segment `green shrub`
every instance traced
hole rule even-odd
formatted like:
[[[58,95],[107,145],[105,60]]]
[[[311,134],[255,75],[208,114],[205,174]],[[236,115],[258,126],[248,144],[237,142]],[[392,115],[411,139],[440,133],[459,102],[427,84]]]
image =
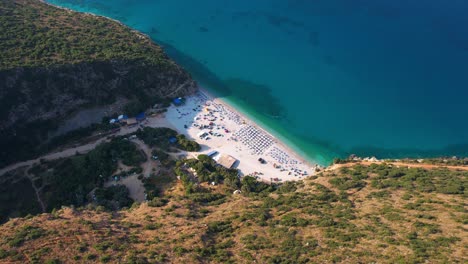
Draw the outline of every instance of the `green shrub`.
[[[13,247],[18,247],[20,246],[26,241],[34,240],[45,235],[46,235],[46,231],[44,229],[37,227],[27,225],[29,226],[25,226],[17,231],[17,233],[12,237],[8,239],[8,244]]]
[[[344,177],[337,177],[329,180],[329,183],[341,190],[346,190],[355,188],[359,188],[360,189],[366,186],[366,182],[363,181],[358,178]]]
[[[96,203],[103,206],[107,209],[114,210],[120,209],[124,207],[128,207],[132,205],[134,201],[129,196],[129,191],[125,185],[119,185],[115,185],[105,188],[97,188],[95,191],[95,199]]]
[[[108,241],[104,241],[99,243],[92,246],[98,251],[103,252],[105,251],[113,245],[112,242]]]
[[[9,256],[9,252],[4,249],[0,248],[0,259],[3,259]]]
[[[218,233],[229,234],[233,232],[233,229],[230,222],[226,221],[215,221],[217,222],[212,222],[208,224],[208,233]]]
[[[193,152],[199,151],[201,148],[199,144],[195,141],[190,140],[186,139],[185,135],[181,134],[177,135],[177,142],[180,149],[188,151]]]
[[[297,187],[298,183],[289,181],[290,182],[286,182],[282,184],[281,184],[277,191],[280,193],[289,193],[293,192],[297,190]]]
[[[371,192],[368,196],[367,194],[367,198],[389,198],[390,196],[390,192],[386,190],[382,190],[384,191],[375,192]]]
[[[84,256],[84,259],[89,261],[96,260],[98,256],[94,254],[88,254]]]
[[[214,205],[214,204],[218,205],[224,202],[226,196],[222,194],[216,193],[193,193],[189,195],[188,194],[188,198],[193,201],[199,203]]]
[[[241,242],[244,243],[245,247],[250,250],[258,250],[270,248],[274,247],[270,240],[264,237],[258,236],[254,234],[250,234],[242,237],[241,238]]]
[[[287,226],[297,226],[304,227],[308,225],[309,223],[310,222],[306,219],[298,217],[294,214],[286,214],[288,215],[284,215],[281,219],[280,224]]]
[[[148,206],[153,207],[162,207],[166,205],[169,201],[168,199],[156,197],[154,198],[150,201],[148,202]]]
[[[145,231],[146,230],[155,230],[163,226],[161,225],[163,224],[157,223],[151,223],[144,226]]]
[[[111,261],[112,257],[109,255],[104,255],[100,257],[100,261],[103,263],[107,263]]]
[[[52,260],[48,260],[43,263],[47,264],[58,264],[63,263],[58,259],[50,259]]]

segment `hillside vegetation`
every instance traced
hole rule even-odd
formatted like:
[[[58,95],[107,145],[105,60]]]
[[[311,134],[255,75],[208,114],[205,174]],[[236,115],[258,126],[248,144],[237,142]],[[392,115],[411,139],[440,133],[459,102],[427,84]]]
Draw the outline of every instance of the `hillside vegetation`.
[[[129,60],[142,59],[148,63],[168,67],[176,67],[173,62],[168,59],[161,48],[129,28],[111,20],[91,15],[82,14],[52,7],[36,0],[5,0],[0,3],[0,19],[1,39],[0,70],[10,69],[18,67],[33,67],[66,64],[75,64],[84,62],[114,60],[120,59]]]
[[[168,142],[171,137],[180,137],[176,131],[168,128],[147,128],[135,132],[153,151],[153,155],[157,155],[159,163],[158,170],[165,169],[167,177],[158,173],[157,185],[151,185],[154,177],[142,178],[143,166],[149,158],[138,145],[128,139],[129,135],[114,137],[108,141],[100,144],[90,151],[82,154],[76,153],[69,157],[65,157],[53,160],[42,159],[30,166],[24,166],[0,175],[0,225],[12,217],[22,217],[55,210],[65,206],[83,206],[91,202],[97,203],[111,209],[118,209],[130,205],[134,202],[126,198],[129,192],[118,187],[112,189],[104,188],[105,183],[110,181],[114,183],[116,178],[121,179],[131,175],[139,175],[138,181],[144,179],[149,199],[159,193],[161,188],[161,178],[166,177],[172,180],[176,178],[173,169],[175,162],[166,152],[176,152],[190,146],[199,146],[196,142],[185,139],[179,142],[172,143]]]
[[[162,49],[145,36],[115,21],[89,14],[79,13],[57,8],[35,0],[0,0],[0,146],[0,167],[22,160],[32,159],[40,153],[41,144],[47,142],[50,133],[55,130],[62,121],[79,110],[95,106],[112,106],[112,111],[123,112],[125,103],[129,101],[143,110],[162,100],[190,94],[196,90],[196,86],[190,75],[165,55]]]
[[[181,181],[174,181],[167,190],[147,203],[134,205],[129,209],[113,212],[91,205],[84,208],[65,208],[56,212],[23,219],[14,219],[1,226],[0,257],[5,261],[17,262],[58,263],[78,262],[167,263],[379,263],[466,263],[468,242],[466,205],[468,172],[443,169],[429,170],[391,166],[387,164],[366,166],[356,165],[328,171],[302,181],[273,186],[258,182],[248,176],[237,182],[213,186],[202,182],[212,180],[209,172],[210,163],[202,158],[201,165],[194,161],[186,161],[186,166],[192,166],[199,171],[207,170],[208,178],[199,179],[187,177]],[[242,194],[232,195],[233,187],[242,189]]]

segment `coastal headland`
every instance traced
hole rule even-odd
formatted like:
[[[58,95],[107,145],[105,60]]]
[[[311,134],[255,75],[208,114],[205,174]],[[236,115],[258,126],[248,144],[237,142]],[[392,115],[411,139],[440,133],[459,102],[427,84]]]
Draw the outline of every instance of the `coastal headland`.
[[[34,0],[7,0],[0,3],[0,129],[0,263],[320,263],[467,263],[466,245],[468,245],[466,206],[468,171],[468,158],[448,157],[429,159],[382,160],[351,155],[347,158],[334,158],[333,165],[323,168],[309,160],[284,137],[269,133],[275,129],[227,96],[213,96],[194,81],[190,74],[167,56],[162,48],[140,33],[102,17],[58,9]],[[244,90],[248,92],[259,86],[247,84]],[[202,26],[203,35],[212,30]],[[206,85],[210,88],[224,86]]]

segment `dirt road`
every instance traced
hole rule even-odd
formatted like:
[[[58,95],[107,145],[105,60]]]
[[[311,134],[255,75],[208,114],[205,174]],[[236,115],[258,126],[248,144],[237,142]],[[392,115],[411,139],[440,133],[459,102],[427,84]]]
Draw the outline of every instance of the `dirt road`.
[[[373,162],[369,161],[359,161],[361,162],[352,163],[340,164],[336,164],[329,167],[330,170],[334,170],[343,167],[351,167],[358,164],[369,166],[372,164],[380,164],[384,163],[389,164],[395,166],[403,167],[416,168],[431,169],[446,168],[452,170],[459,170],[468,171],[468,166],[456,166],[436,165],[420,163],[413,163],[393,162],[389,162],[377,161]]]
[[[47,154],[36,159],[20,162],[0,169],[0,176],[9,171],[17,169],[24,166],[30,166],[38,162],[42,159],[47,160],[52,160],[62,158],[70,157],[76,154],[77,152],[82,153],[86,153],[93,149],[101,143],[110,141],[105,137],[98,140],[88,144],[77,147],[70,148],[62,151]],[[173,128],[173,126],[168,123],[164,117],[148,117],[146,125],[152,127],[166,127]],[[122,127],[120,131],[112,135],[124,135],[135,132],[140,126],[130,127]]]

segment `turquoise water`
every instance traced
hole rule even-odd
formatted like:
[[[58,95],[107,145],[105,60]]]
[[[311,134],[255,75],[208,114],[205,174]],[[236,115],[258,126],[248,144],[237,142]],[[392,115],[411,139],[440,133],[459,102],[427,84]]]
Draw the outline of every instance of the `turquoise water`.
[[[235,0],[204,0],[196,1],[174,0],[49,0],[48,2],[76,10],[109,16],[145,33],[165,47],[168,54],[187,69],[206,88],[237,106],[289,142],[309,158],[322,164],[329,163],[335,157],[354,153],[368,156],[387,157],[451,155],[468,155],[468,18],[468,3],[460,0],[445,1],[437,0],[418,1],[388,0]]]

